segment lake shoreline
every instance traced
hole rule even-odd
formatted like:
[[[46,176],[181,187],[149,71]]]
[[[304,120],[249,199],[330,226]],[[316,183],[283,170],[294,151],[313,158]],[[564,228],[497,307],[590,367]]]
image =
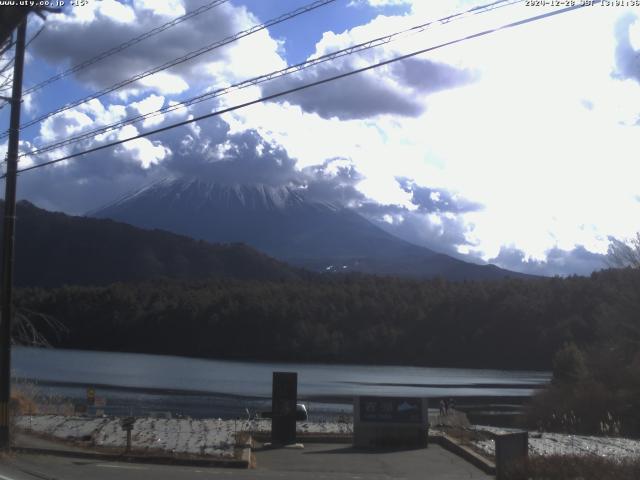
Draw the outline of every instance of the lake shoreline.
[[[304,361],[284,360],[275,358],[235,357],[197,356],[184,355],[172,353],[147,352],[124,350],[113,350],[85,349],[73,347],[55,346],[53,347],[17,347],[21,348],[28,348],[52,351],[79,352],[84,352],[108,354],[119,354],[147,356],[170,357],[191,360],[254,364],[258,365],[267,363],[284,366],[291,365],[304,365],[314,367],[320,367],[324,366],[331,367],[341,366],[358,367],[395,367],[464,370],[475,370],[505,372],[514,372],[538,374],[548,374],[550,369],[540,368],[532,368],[522,369],[516,368],[472,365],[428,364],[413,364],[389,361],[380,363],[372,362],[366,363],[346,360],[340,361]]]
[[[139,415],[161,411],[175,416],[235,418],[248,416],[246,412],[270,411],[273,372],[286,370],[298,373],[298,398],[324,418],[351,414],[354,396],[391,396],[433,398],[432,408],[438,408],[439,399],[456,398],[456,405],[497,410],[519,411],[522,404],[549,381],[550,374],[526,371],[511,372],[474,369],[450,369],[398,366],[372,367],[341,365],[253,363],[209,360],[139,354],[104,353],[85,351],[37,349],[21,347],[13,350],[12,370],[15,387],[27,390],[52,404],[68,402],[73,408],[87,406],[87,392],[91,387],[99,401],[100,408],[105,414],[124,415],[131,413]]]
[[[209,390],[180,389],[159,387],[141,387],[110,384],[64,381],[42,380],[35,378],[12,378],[12,384],[19,387],[23,385],[49,387],[91,388],[108,391],[129,392],[163,395],[172,395],[200,397],[205,396],[227,397],[234,399],[270,399],[270,395],[253,395],[247,396]],[[467,403],[505,402],[512,403],[524,403],[531,395],[452,395],[434,396],[434,398],[453,398],[460,399]],[[310,401],[328,403],[350,403],[354,396],[350,395],[300,395],[299,399]],[[528,384],[523,386],[517,385],[509,385],[510,388],[539,389]],[[414,385],[400,384],[383,384],[387,386],[410,387]],[[449,385],[432,384],[433,387],[457,388]],[[468,385],[462,385],[458,388],[468,388]],[[495,388],[503,385],[494,384]],[[488,388],[483,383],[483,388]]]

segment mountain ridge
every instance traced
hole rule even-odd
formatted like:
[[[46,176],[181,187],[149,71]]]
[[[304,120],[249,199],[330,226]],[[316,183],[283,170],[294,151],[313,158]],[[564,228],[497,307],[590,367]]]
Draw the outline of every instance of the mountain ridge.
[[[296,279],[305,274],[301,270],[293,268],[245,245],[237,244],[214,245],[170,232],[142,229],[113,220],[74,216],[41,209],[24,200],[17,203],[15,282],[17,286],[55,287],[66,284],[81,285],[103,285],[120,281],[140,281],[158,278],[186,279],[191,280],[218,278],[265,280]],[[4,209],[4,202],[0,199],[0,208]]]
[[[341,271],[359,271],[365,273],[431,278],[437,276],[449,279],[462,280],[498,279],[507,276],[525,278],[527,275],[500,269],[496,266],[469,263],[408,242],[385,231],[351,209],[326,202],[315,202],[305,198],[303,190],[292,187],[274,187],[261,184],[249,185],[235,184],[227,185],[191,177],[165,178],[90,213],[99,218],[110,218],[144,228],[162,229],[215,243],[241,242],[278,259],[297,266],[317,271],[331,271],[339,263]]]

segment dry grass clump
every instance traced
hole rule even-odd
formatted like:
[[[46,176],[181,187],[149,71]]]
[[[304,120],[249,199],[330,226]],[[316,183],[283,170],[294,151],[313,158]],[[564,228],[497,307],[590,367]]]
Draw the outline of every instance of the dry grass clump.
[[[21,389],[13,388],[11,393],[10,406],[10,413],[12,418],[17,416],[30,415],[38,413],[38,407],[33,394],[27,390]]]
[[[638,480],[640,476],[640,459],[615,459],[596,456],[578,456],[555,455],[551,456],[536,456],[530,457],[525,461],[514,466],[509,473],[508,478],[514,480],[524,479],[539,480]]]
[[[250,432],[246,432],[242,431],[241,432],[237,432],[235,435],[235,445],[243,447],[248,445],[250,444],[251,436]]]

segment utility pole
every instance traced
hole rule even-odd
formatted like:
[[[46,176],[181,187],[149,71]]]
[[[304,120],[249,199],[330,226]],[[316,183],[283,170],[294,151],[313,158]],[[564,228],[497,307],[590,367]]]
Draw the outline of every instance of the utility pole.
[[[10,121],[5,186],[3,235],[2,250],[2,277],[0,297],[1,306],[0,317],[0,449],[6,449],[10,448],[9,415],[9,408],[11,384],[11,327],[13,316],[13,274],[14,252],[14,237],[16,213],[16,192],[20,123],[23,72],[27,18],[25,17],[17,30],[11,103]]]

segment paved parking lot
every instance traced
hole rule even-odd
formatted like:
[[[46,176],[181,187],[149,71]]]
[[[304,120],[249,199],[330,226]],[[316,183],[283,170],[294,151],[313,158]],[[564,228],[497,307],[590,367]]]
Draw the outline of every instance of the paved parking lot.
[[[274,449],[256,450],[256,469],[248,470],[154,465],[74,458],[48,455],[10,454],[0,459],[0,480],[84,480],[88,478],[99,480],[117,479],[122,480],[144,479],[151,480],[185,480],[208,478],[246,480],[252,479],[265,480],[315,480],[326,479],[345,480],[418,479],[441,480],[486,479],[492,478],[458,457],[436,445],[431,445],[426,449],[369,451],[357,450],[346,444],[320,444],[308,443],[304,449]]]
[[[357,478],[368,479],[430,479],[434,480],[475,479],[483,479],[494,478],[485,474],[477,468],[437,445],[431,444],[427,449],[370,451],[353,449],[350,445],[340,444],[318,444],[308,443],[303,450],[285,449],[256,451],[257,467],[259,471],[284,473],[283,478],[307,478],[311,479],[322,478],[353,479]]]

